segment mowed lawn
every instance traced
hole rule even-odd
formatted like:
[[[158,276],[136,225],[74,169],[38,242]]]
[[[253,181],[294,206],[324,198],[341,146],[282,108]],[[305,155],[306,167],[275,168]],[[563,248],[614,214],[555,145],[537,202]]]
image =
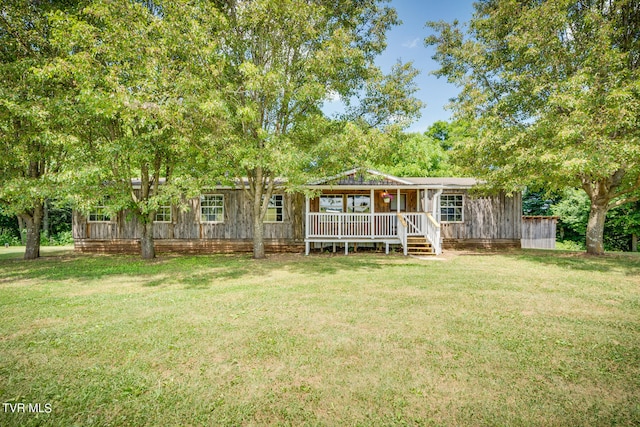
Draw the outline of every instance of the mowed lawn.
[[[150,263],[127,256],[92,256],[63,253],[26,263],[0,248],[0,426],[56,425],[61,426],[335,425],[574,426],[640,425],[640,256],[616,255],[594,258],[568,253],[524,251],[501,253],[450,253],[441,261],[369,254],[341,255],[277,255],[258,262],[247,256],[164,256]],[[40,413],[11,412],[17,403],[40,404]]]

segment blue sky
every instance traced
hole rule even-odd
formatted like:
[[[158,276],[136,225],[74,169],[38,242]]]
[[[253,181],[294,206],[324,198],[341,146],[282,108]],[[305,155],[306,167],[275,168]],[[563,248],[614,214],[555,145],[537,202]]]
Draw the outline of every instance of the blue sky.
[[[416,96],[427,105],[423,108],[421,118],[410,126],[409,131],[416,132],[423,132],[434,122],[438,120],[448,120],[451,114],[444,108],[450,98],[454,97],[458,92],[457,88],[447,83],[446,79],[433,76],[429,73],[438,68],[438,64],[430,58],[434,52],[433,47],[424,47],[424,39],[429,33],[429,29],[424,27],[427,21],[433,21],[444,20],[450,22],[456,19],[462,22],[467,22],[471,17],[473,9],[473,0],[392,0],[389,4],[396,9],[399,18],[403,23],[389,31],[387,40],[388,44],[386,51],[378,58],[377,63],[386,72],[390,71],[391,66],[399,59],[403,62],[413,61],[414,67],[421,71],[416,80],[417,84],[420,89]]]

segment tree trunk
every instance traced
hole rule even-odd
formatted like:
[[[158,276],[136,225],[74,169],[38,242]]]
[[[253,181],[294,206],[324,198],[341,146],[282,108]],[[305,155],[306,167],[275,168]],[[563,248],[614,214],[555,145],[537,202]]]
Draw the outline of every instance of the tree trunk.
[[[154,259],[156,255],[155,254],[155,249],[153,235],[153,221],[147,221],[142,224],[142,234],[140,239],[141,245],[141,255],[142,259]]]
[[[36,204],[31,214],[25,213],[20,216],[23,220],[26,227],[26,245],[24,257],[25,260],[30,260],[37,259],[40,255],[40,232],[42,224],[43,212],[43,203],[36,203]]]
[[[591,207],[588,220],[586,234],[586,245],[587,253],[591,255],[603,255],[604,253],[603,237],[604,233],[604,227],[606,216],[608,209],[608,203],[600,203],[596,200],[591,202]]]
[[[638,238],[637,234],[632,234],[631,247],[631,251],[633,252],[637,252],[638,250]]]
[[[26,245],[26,231],[25,233],[26,228],[24,220],[21,215],[17,215],[18,221],[18,227],[21,243],[22,245]]]
[[[43,205],[43,222],[42,227],[43,235],[47,238],[49,238],[50,234],[50,220],[49,215],[48,202],[46,198]]]
[[[253,219],[253,259],[265,259],[264,234],[264,227],[263,222],[261,216],[261,196],[256,196],[254,200]]]

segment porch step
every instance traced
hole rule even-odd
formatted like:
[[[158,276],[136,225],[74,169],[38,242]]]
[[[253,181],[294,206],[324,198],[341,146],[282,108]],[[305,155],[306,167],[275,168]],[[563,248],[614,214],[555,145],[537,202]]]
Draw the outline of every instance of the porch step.
[[[428,255],[435,255],[434,249],[431,243],[424,237],[412,236],[407,238],[407,253],[410,255],[421,255],[419,256]]]

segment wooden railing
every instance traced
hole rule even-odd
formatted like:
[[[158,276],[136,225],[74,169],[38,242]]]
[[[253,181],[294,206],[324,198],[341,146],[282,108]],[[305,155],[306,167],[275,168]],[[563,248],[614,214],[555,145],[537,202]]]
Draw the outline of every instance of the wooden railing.
[[[401,213],[397,213],[398,223],[398,230],[397,234],[400,239],[403,248],[403,252],[405,256],[408,254],[407,240],[408,230],[408,225]]]
[[[442,250],[440,226],[430,213],[418,213],[307,213],[306,232],[306,238],[315,239],[399,239],[406,256],[407,252],[407,237],[412,236],[424,236],[433,246],[436,254],[441,254]]]
[[[336,238],[340,239],[347,238],[393,238],[397,237],[396,213],[307,213],[307,229],[306,234],[307,238]]]

